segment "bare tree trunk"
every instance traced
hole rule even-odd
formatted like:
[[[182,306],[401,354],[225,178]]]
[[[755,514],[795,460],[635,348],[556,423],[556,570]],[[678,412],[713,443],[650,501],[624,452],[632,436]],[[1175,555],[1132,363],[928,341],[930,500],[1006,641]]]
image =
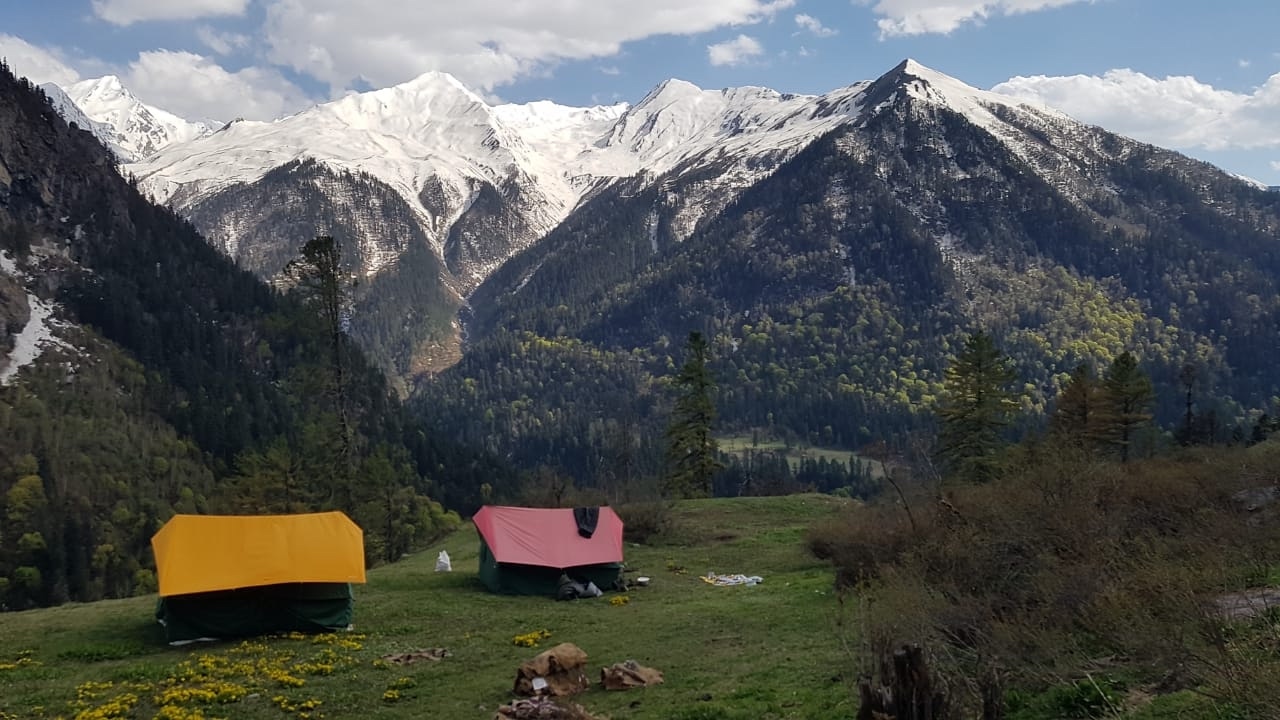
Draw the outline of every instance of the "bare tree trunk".
[[[917,645],[906,645],[893,653],[892,661],[883,663],[879,685],[874,684],[872,678],[865,676],[859,680],[860,706],[856,720],[946,720],[949,716],[945,691],[935,688],[934,679],[928,668],[922,648]]]

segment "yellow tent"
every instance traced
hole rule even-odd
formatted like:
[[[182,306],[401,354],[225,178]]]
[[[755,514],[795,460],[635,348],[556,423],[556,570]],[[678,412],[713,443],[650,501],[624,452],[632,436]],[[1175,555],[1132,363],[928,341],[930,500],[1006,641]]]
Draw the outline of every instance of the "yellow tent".
[[[365,583],[365,572],[362,530],[342,512],[265,516],[219,516],[175,515],[152,538],[161,597],[289,583]]]

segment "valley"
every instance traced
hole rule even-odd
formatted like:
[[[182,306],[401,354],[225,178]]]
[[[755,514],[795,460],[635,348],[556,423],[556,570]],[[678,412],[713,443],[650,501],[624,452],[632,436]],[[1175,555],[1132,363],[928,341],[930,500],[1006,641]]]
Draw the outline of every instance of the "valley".
[[[594,662],[634,658],[669,672],[665,685],[629,694],[587,692],[583,703],[616,717],[710,720],[861,716],[888,697],[934,703],[937,720],[1169,719],[1266,720],[1278,712],[1275,611],[1275,596],[1280,398],[1280,192],[1197,159],[1084,122],[1031,98],[1035,77],[985,90],[911,59],[821,92],[795,93],[748,84],[712,89],[671,77],[626,100],[606,92],[582,106],[501,100],[490,81],[472,85],[428,62],[395,82],[314,83],[273,119],[207,112],[236,102],[187,102],[192,120],[142,99],[155,53],[100,79],[73,73],[37,86],[0,59],[0,633],[15,645],[0,654],[0,717],[294,717],[492,715],[533,632],[582,643]],[[159,572],[150,541],[173,515],[294,514],[336,510],[348,515],[353,568],[370,570],[355,635],[278,636],[187,651],[163,647],[151,631]],[[629,571],[653,579],[605,602],[500,597],[479,593],[472,514],[493,505],[617,508]],[[452,654],[400,673],[385,658],[438,645]],[[759,70],[800,56],[737,63],[712,44],[709,64]],[[763,575],[748,587],[715,587],[711,572]],[[288,73],[201,75],[291,85]],[[227,51],[254,41],[199,30]],[[438,550],[454,557],[453,573],[432,570]],[[821,22],[801,14],[796,26],[817,38]],[[932,672],[892,670],[894,654]],[[906,678],[937,680],[920,692],[901,687]]]

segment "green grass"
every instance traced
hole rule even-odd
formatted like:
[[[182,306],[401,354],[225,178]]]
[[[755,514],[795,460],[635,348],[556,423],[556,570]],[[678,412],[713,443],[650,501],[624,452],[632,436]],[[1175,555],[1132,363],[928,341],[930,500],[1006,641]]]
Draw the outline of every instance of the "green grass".
[[[828,566],[805,555],[800,541],[808,525],[841,507],[841,500],[816,494],[784,497],[693,501],[677,506],[677,529],[659,545],[626,547],[628,567],[653,579],[651,586],[631,591],[628,605],[611,606],[606,598],[568,602],[487,594],[476,578],[478,543],[470,527],[399,563],[371,571],[368,584],[357,588],[356,627],[362,649],[341,650],[342,661],[330,676],[304,675],[304,686],[284,689],[267,686],[231,704],[204,707],[206,717],[253,718],[303,717],[303,711],[283,711],[270,700],[279,694],[292,704],[318,699],[323,717],[489,718],[498,704],[508,701],[517,664],[557,642],[573,642],[589,653],[590,676],[598,680],[599,667],[631,658],[665,672],[665,685],[615,693],[594,687],[576,700],[589,709],[615,718],[664,718],[690,720],[851,717],[855,712],[849,661],[836,634],[838,610]],[[174,674],[180,663],[206,656],[235,657],[234,642],[179,649],[167,648],[151,618],[154,596],[0,615],[0,668],[28,649],[34,662],[0,670],[0,717],[71,717],[78,686],[89,681],[116,683],[85,704],[92,707],[131,683],[146,689]],[[401,667],[376,667],[373,661],[386,653],[431,647],[448,648],[451,658]],[[326,647],[305,639],[275,638],[248,654],[292,653],[298,661],[313,658]],[[712,587],[697,578],[705,572],[762,574],[766,582],[756,587]],[[515,647],[512,636],[545,628],[553,634],[537,649]],[[449,574],[432,572],[438,549],[448,550],[456,570]],[[127,717],[152,718],[151,691],[142,689],[140,705]],[[398,702],[385,702],[382,693],[406,676]]]
[[[883,467],[880,462],[867,458],[861,457],[852,451],[826,447],[793,445],[789,448],[783,440],[771,438],[761,438],[757,441],[751,434],[718,436],[716,439],[722,452],[735,454],[750,450],[778,453],[785,455],[793,470],[797,469],[804,458],[814,460],[825,459],[842,463],[848,463],[854,459],[860,459],[865,465],[869,465],[873,477],[878,478],[883,477]]]

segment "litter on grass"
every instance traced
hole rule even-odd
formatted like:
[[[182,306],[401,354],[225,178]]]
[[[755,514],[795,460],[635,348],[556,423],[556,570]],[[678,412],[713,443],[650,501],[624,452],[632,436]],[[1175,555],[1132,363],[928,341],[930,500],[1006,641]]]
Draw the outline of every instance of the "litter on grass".
[[[706,576],[701,576],[700,579],[709,584],[717,586],[729,586],[742,585],[753,586],[765,582],[762,576],[750,576],[742,574],[722,575],[718,575],[710,571]]]
[[[580,705],[570,703],[560,704],[549,698],[534,698],[532,699],[518,699],[498,708],[492,720],[599,720],[598,716],[593,715]]]
[[[660,684],[664,682],[663,672],[640,665],[632,659],[601,669],[601,683],[606,690],[624,690],[637,687]]]
[[[443,648],[429,648],[425,649],[419,649],[401,653],[396,653],[385,655],[380,658],[383,662],[394,665],[408,665],[423,660],[438,661],[451,655],[449,651]]]

